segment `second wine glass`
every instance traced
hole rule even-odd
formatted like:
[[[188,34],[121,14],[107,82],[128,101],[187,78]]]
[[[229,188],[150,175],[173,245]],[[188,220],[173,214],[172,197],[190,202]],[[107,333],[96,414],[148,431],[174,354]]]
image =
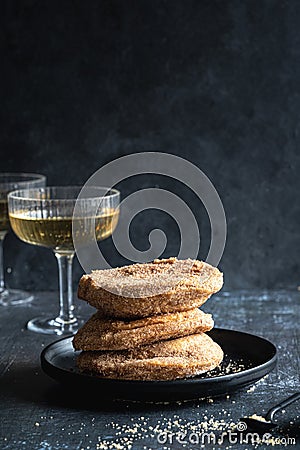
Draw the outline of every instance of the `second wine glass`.
[[[5,285],[4,274],[3,251],[3,245],[5,237],[10,230],[10,226],[8,214],[8,201],[7,197],[8,193],[17,189],[27,189],[45,187],[46,183],[46,177],[40,174],[26,173],[0,173],[0,305],[4,306],[19,305],[29,302],[33,299],[33,295],[30,294],[19,289],[13,289],[9,288]]]
[[[118,191],[104,187],[94,187],[89,189],[88,196],[77,200],[82,187],[71,186],[67,187],[52,187],[37,189],[18,190],[10,193],[8,197],[9,216],[12,229],[21,240],[31,244],[51,248],[54,252],[58,262],[59,276],[59,291],[60,307],[59,314],[56,318],[38,317],[28,321],[27,328],[32,331],[48,334],[55,334],[60,335],[73,333],[77,331],[79,322],[75,314],[72,289],[72,264],[75,251],[73,242],[72,229],[72,221],[78,221],[75,228],[80,235],[80,241],[87,241],[94,237],[99,241],[111,235],[118,221],[120,195]],[[75,203],[78,217],[73,217]]]

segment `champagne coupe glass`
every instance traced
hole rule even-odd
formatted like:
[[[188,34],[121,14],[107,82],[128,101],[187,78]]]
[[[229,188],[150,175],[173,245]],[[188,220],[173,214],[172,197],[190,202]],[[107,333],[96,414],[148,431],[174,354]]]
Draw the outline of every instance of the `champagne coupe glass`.
[[[87,243],[93,238],[99,241],[111,235],[117,224],[119,215],[119,203],[120,195],[118,191],[104,187],[91,187],[86,195],[77,200],[82,187],[76,186],[68,186],[64,187],[49,187],[37,189],[18,190],[10,193],[8,199],[10,224],[13,230],[20,239],[28,243],[52,249],[57,259],[59,272],[59,294],[60,308],[58,316],[54,318],[44,317],[38,317],[28,321],[27,329],[40,333],[62,335],[76,332],[81,323],[75,315],[75,307],[73,302],[72,283],[72,262],[75,253],[72,232],[72,222],[77,221],[75,229],[82,244]],[[76,216],[72,217],[76,203]]]
[[[10,225],[8,213],[8,203],[7,196],[9,192],[18,189],[25,189],[43,187],[46,185],[46,178],[44,175],[27,173],[0,173],[0,305],[5,306],[21,304],[29,302],[33,299],[33,295],[23,291],[15,289],[10,289],[5,286],[4,276],[3,255],[3,243],[6,235],[10,230]]]

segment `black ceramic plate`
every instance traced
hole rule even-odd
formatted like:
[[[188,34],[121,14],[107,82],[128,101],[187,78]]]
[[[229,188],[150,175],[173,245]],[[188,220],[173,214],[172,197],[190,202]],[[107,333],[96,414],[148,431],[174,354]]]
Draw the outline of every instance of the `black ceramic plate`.
[[[76,387],[81,392],[85,389],[92,389],[94,394],[100,394],[102,398],[147,401],[166,401],[210,397],[227,394],[237,389],[253,384],[272,370],[276,364],[276,347],[266,339],[250,334],[237,331],[215,328],[208,333],[223,349],[225,356],[221,367],[205,374],[196,377],[171,381],[129,381],[106,379],[86,374],[80,373],[75,364],[76,354],[72,346],[72,337],[66,337],[47,346],[41,354],[41,364],[44,372],[54,379],[65,384],[70,387]]]

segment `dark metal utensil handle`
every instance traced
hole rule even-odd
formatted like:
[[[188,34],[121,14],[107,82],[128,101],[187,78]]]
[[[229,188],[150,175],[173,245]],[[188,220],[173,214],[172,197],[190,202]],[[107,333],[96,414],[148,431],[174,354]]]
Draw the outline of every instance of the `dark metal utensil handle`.
[[[300,399],[300,392],[298,392],[289,397],[270,409],[267,413],[265,417],[267,421],[273,421],[274,414],[283,408]]]

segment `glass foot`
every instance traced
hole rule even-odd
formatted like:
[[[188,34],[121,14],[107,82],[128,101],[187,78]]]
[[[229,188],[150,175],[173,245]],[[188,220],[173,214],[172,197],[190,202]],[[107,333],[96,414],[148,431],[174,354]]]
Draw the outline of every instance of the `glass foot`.
[[[3,306],[10,306],[21,305],[26,304],[32,301],[34,297],[33,295],[27,292],[21,290],[13,289],[6,289],[1,292],[0,293],[0,305]]]
[[[56,318],[38,317],[30,320],[27,324],[27,329],[34,332],[38,333],[56,335],[70,335],[76,333],[83,324],[84,320],[80,318],[76,318],[73,322],[64,322]]]

